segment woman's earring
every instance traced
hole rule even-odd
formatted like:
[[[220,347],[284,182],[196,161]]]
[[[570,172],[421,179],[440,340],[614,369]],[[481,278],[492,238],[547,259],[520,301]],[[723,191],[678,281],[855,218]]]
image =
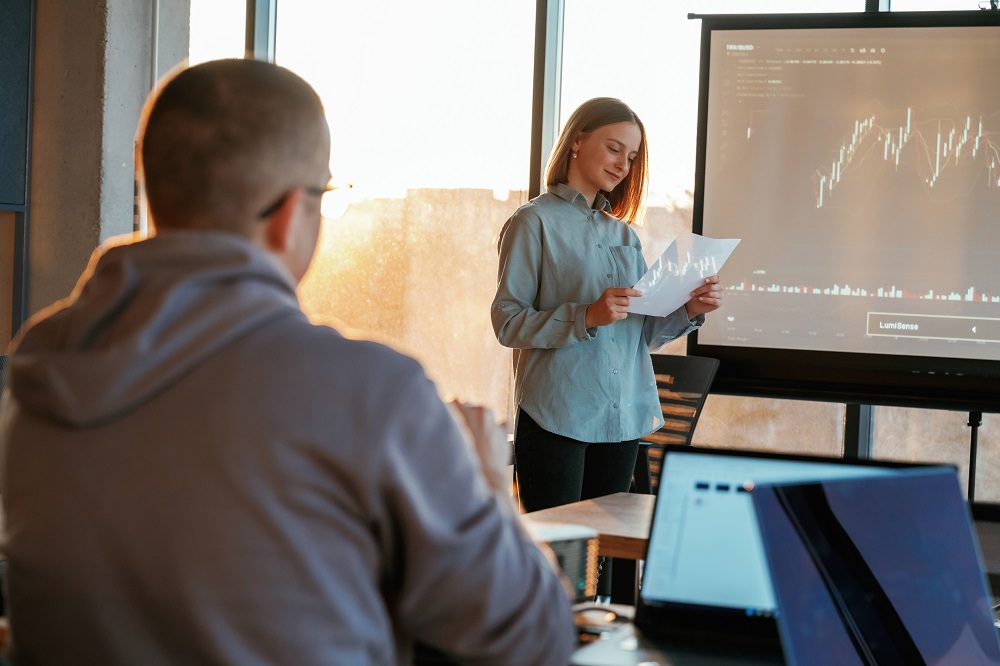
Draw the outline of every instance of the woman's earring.
[[[572,153],[572,158],[575,159],[577,158],[577,153],[575,152]]]

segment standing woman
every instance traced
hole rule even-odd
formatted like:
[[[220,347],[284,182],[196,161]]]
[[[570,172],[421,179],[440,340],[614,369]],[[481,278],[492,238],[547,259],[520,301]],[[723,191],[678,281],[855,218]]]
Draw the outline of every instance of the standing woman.
[[[634,112],[620,100],[601,97],[586,102],[573,113],[555,145],[546,170],[547,191],[521,206],[506,222],[500,234],[498,287],[490,315],[500,344],[515,349],[515,402],[517,406],[514,446],[520,502],[527,512],[629,490],[640,438],[658,429],[663,423],[649,351],[698,328],[707,313],[720,307],[722,290],[716,275],[706,279],[685,305],[663,318],[628,313],[630,299],[642,296],[632,287],[647,270],[639,239],[631,227],[640,212],[647,185],[648,158],[644,126]]]

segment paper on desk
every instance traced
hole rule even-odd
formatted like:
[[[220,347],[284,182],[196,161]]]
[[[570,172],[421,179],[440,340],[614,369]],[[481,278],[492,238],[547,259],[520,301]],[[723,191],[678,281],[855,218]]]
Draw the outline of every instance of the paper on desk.
[[[690,293],[703,282],[704,278],[717,274],[741,239],[712,239],[688,232],[679,234],[636,284],[634,288],[642,292],[643,296],[630,299],[629,312],[665,317],[690,300]]]

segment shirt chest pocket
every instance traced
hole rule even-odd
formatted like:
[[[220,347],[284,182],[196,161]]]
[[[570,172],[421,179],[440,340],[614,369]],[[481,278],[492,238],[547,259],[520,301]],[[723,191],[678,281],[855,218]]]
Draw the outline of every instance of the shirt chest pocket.
[[[611,256],[617,272],[617,287],[631,287],[642,277],[646,269],[645,260],[640,250],[630,246],[611,246]]]

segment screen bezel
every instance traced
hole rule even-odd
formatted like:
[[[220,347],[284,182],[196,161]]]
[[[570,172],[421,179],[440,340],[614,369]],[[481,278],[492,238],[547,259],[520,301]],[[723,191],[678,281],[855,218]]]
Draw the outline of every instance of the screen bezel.
[[[989,609],[991,602],[980,550],[956,475],[942,466],[888,477],[831,479],[817,482],[760,484],[750,492],[764,540],[781,612],[777,618],[785,654],[793,662],[820,649],[830,662],[840,663],[843,658],[862,653],[865,644],[878,659],[940,663],[937,659],[997,663],[1000,648]],[[929,637],[949,623],[952,632],[973,633],[981,639],[966,642]],[[941,650],[946,647],[966,651],[963,658]],[[881,561],[880,571],[873,565],[883,555],[892,562]],[[869,511],[872,501],[880,504],[878,512]],[[932,586],[929,579],[949,578]],[[778,496],[791,501],[783,505]]]
[[[976,359],[889,355],[838,351],[806,350],[702,344],[696,330],[688,338],[688,354],[719,359],[720,365],[712,389],[716,393],[760,397],[975,411],[995,411],[1000,401],[1000,361]],[[877,28],[980,27],[1000,26],[1000,11],[961,11],[957,12],[878,12],[823,14],[723,15],[690,15],[702,21],[702,32],[697,149],[692,228],[695,233],[703,234],[708,102],[708,85],[712,33],[726,30],[837,29]]]

